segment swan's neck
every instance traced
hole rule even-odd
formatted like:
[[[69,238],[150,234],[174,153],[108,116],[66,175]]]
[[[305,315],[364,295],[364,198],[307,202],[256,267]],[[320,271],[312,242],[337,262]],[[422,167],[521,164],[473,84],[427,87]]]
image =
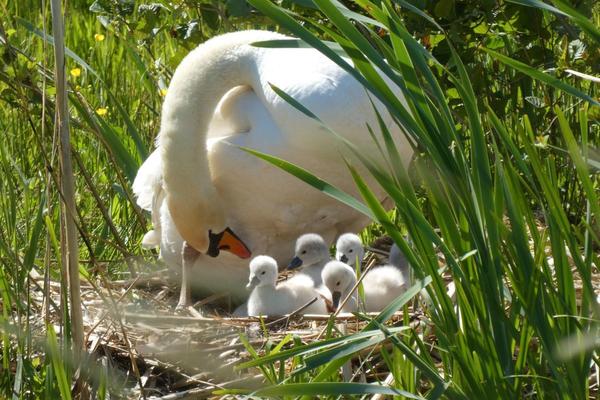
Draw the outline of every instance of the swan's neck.
[[[216,107],[223,95],[235,86],[248,85],[257,90],[261,84],[257,68],[262,50],[248,45],[254,41],[272,39],[280,36],[269,32],[248,31],[221,36],[208,41],[189,54],[178,67],[170,84],[163,107],[159,144],[162,149],[163,172],[167,203],[174,222],[179,232],[186,241],[199,251],[204,252],[208,249],[208,231],[219,232],[225,228],[225,214],[218,194],[212,182],[206,147],[207,131]]]

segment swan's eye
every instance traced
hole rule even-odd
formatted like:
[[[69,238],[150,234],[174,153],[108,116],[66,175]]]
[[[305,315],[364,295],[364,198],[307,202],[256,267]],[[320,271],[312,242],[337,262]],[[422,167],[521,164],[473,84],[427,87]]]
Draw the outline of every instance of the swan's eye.
[[[350,248],[349,253],[352,253],[354,251],[351,249]]]
[[[262,270],[261,275],[264,275],[266,272],[267,271],[263,271]]]
[[[306,254],[306,250],[304,250],[300,253],[302,254]]]
[[[339,286],[340,285],[340,281],[339,280],[336,284],[336,286]]]

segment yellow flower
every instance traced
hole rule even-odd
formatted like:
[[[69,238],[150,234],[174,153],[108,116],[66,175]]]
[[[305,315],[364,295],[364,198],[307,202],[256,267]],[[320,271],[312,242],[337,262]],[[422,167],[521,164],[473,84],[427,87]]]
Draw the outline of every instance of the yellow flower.
[[[167,92],[167,89],[165,88],[161,89],[160,89],[159,93],[161,97],[162,97],[166,96]]]
[[[102,107],[97,109],[96,110],[97,115],[102,116],[106,115],[108,112],[108,108],[106,107]]]
[[[75,78],[79,77],[81,74],[81,69],[79,68],[74,68],[70,70],[70,72],[71,76]]]
[[[76,91],[80,91],[81,90],[81,86],[80,85],[76,85],[75,88]]]
[[[96,42],[100,42],[104,40],[105,39],[105,35],[100,33],[96,33],[94,36],[94,38]]]

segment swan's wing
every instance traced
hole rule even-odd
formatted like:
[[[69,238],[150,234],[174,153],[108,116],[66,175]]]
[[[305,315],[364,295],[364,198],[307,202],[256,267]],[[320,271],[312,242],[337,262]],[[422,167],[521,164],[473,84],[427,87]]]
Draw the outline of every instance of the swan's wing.
[[[162,184],[161,161],[159,150],[155,150],[146,160],[140,168],[133,183],[132,188],[137,199],[137,204],[142,208],[151,212],[151,218],[154,229],[146,233],[142,240],[142,247],[147,248],[153,248],[160,245],[161,235],[160,208],[165,197],[165,195]]]
[[[154,198],[162,192],[162,170],[161,159],[159,150],[154,150],[141,166],[139,169],[132,186],[133,191],[137,199],[137,204],[142,208],[149,211],[154,212]]]

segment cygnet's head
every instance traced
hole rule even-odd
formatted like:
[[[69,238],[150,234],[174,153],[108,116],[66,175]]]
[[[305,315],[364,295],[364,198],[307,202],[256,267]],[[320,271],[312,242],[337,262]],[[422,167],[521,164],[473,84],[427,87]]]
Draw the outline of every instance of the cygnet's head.
[[[336,259],[343,262],[349,264],[347,265],[356,266],[357,259],[360,264],[364,256],[364,250],[361,239],[358,235],[351,233],[347,233],[340,236],[337,241],[336,246]]]
[[[321,274],[324,285],[328,288],[331,293],[333,306],[334,310],[337,310],[341,299],[347,295],[356,282],[356,275],[352,268],[347,264],[340,261],[330,261],[324,267]]]
[[[276,260],[271,257],[263,255],[259,255],[252,259],[249,265],[250,271],[248,285],[247,283],[246,288],[251,289],[262,286],[275,286],[278,272],[278,268]]]
[[[301,235],[297,240],[295,248],[295,256],[290,263],[288,267],[290,269],[294,269],[302,266],[304,267],[323,262],[329,259],[329,254],[328,247],[324,240],[320,235],[312,233]]]

